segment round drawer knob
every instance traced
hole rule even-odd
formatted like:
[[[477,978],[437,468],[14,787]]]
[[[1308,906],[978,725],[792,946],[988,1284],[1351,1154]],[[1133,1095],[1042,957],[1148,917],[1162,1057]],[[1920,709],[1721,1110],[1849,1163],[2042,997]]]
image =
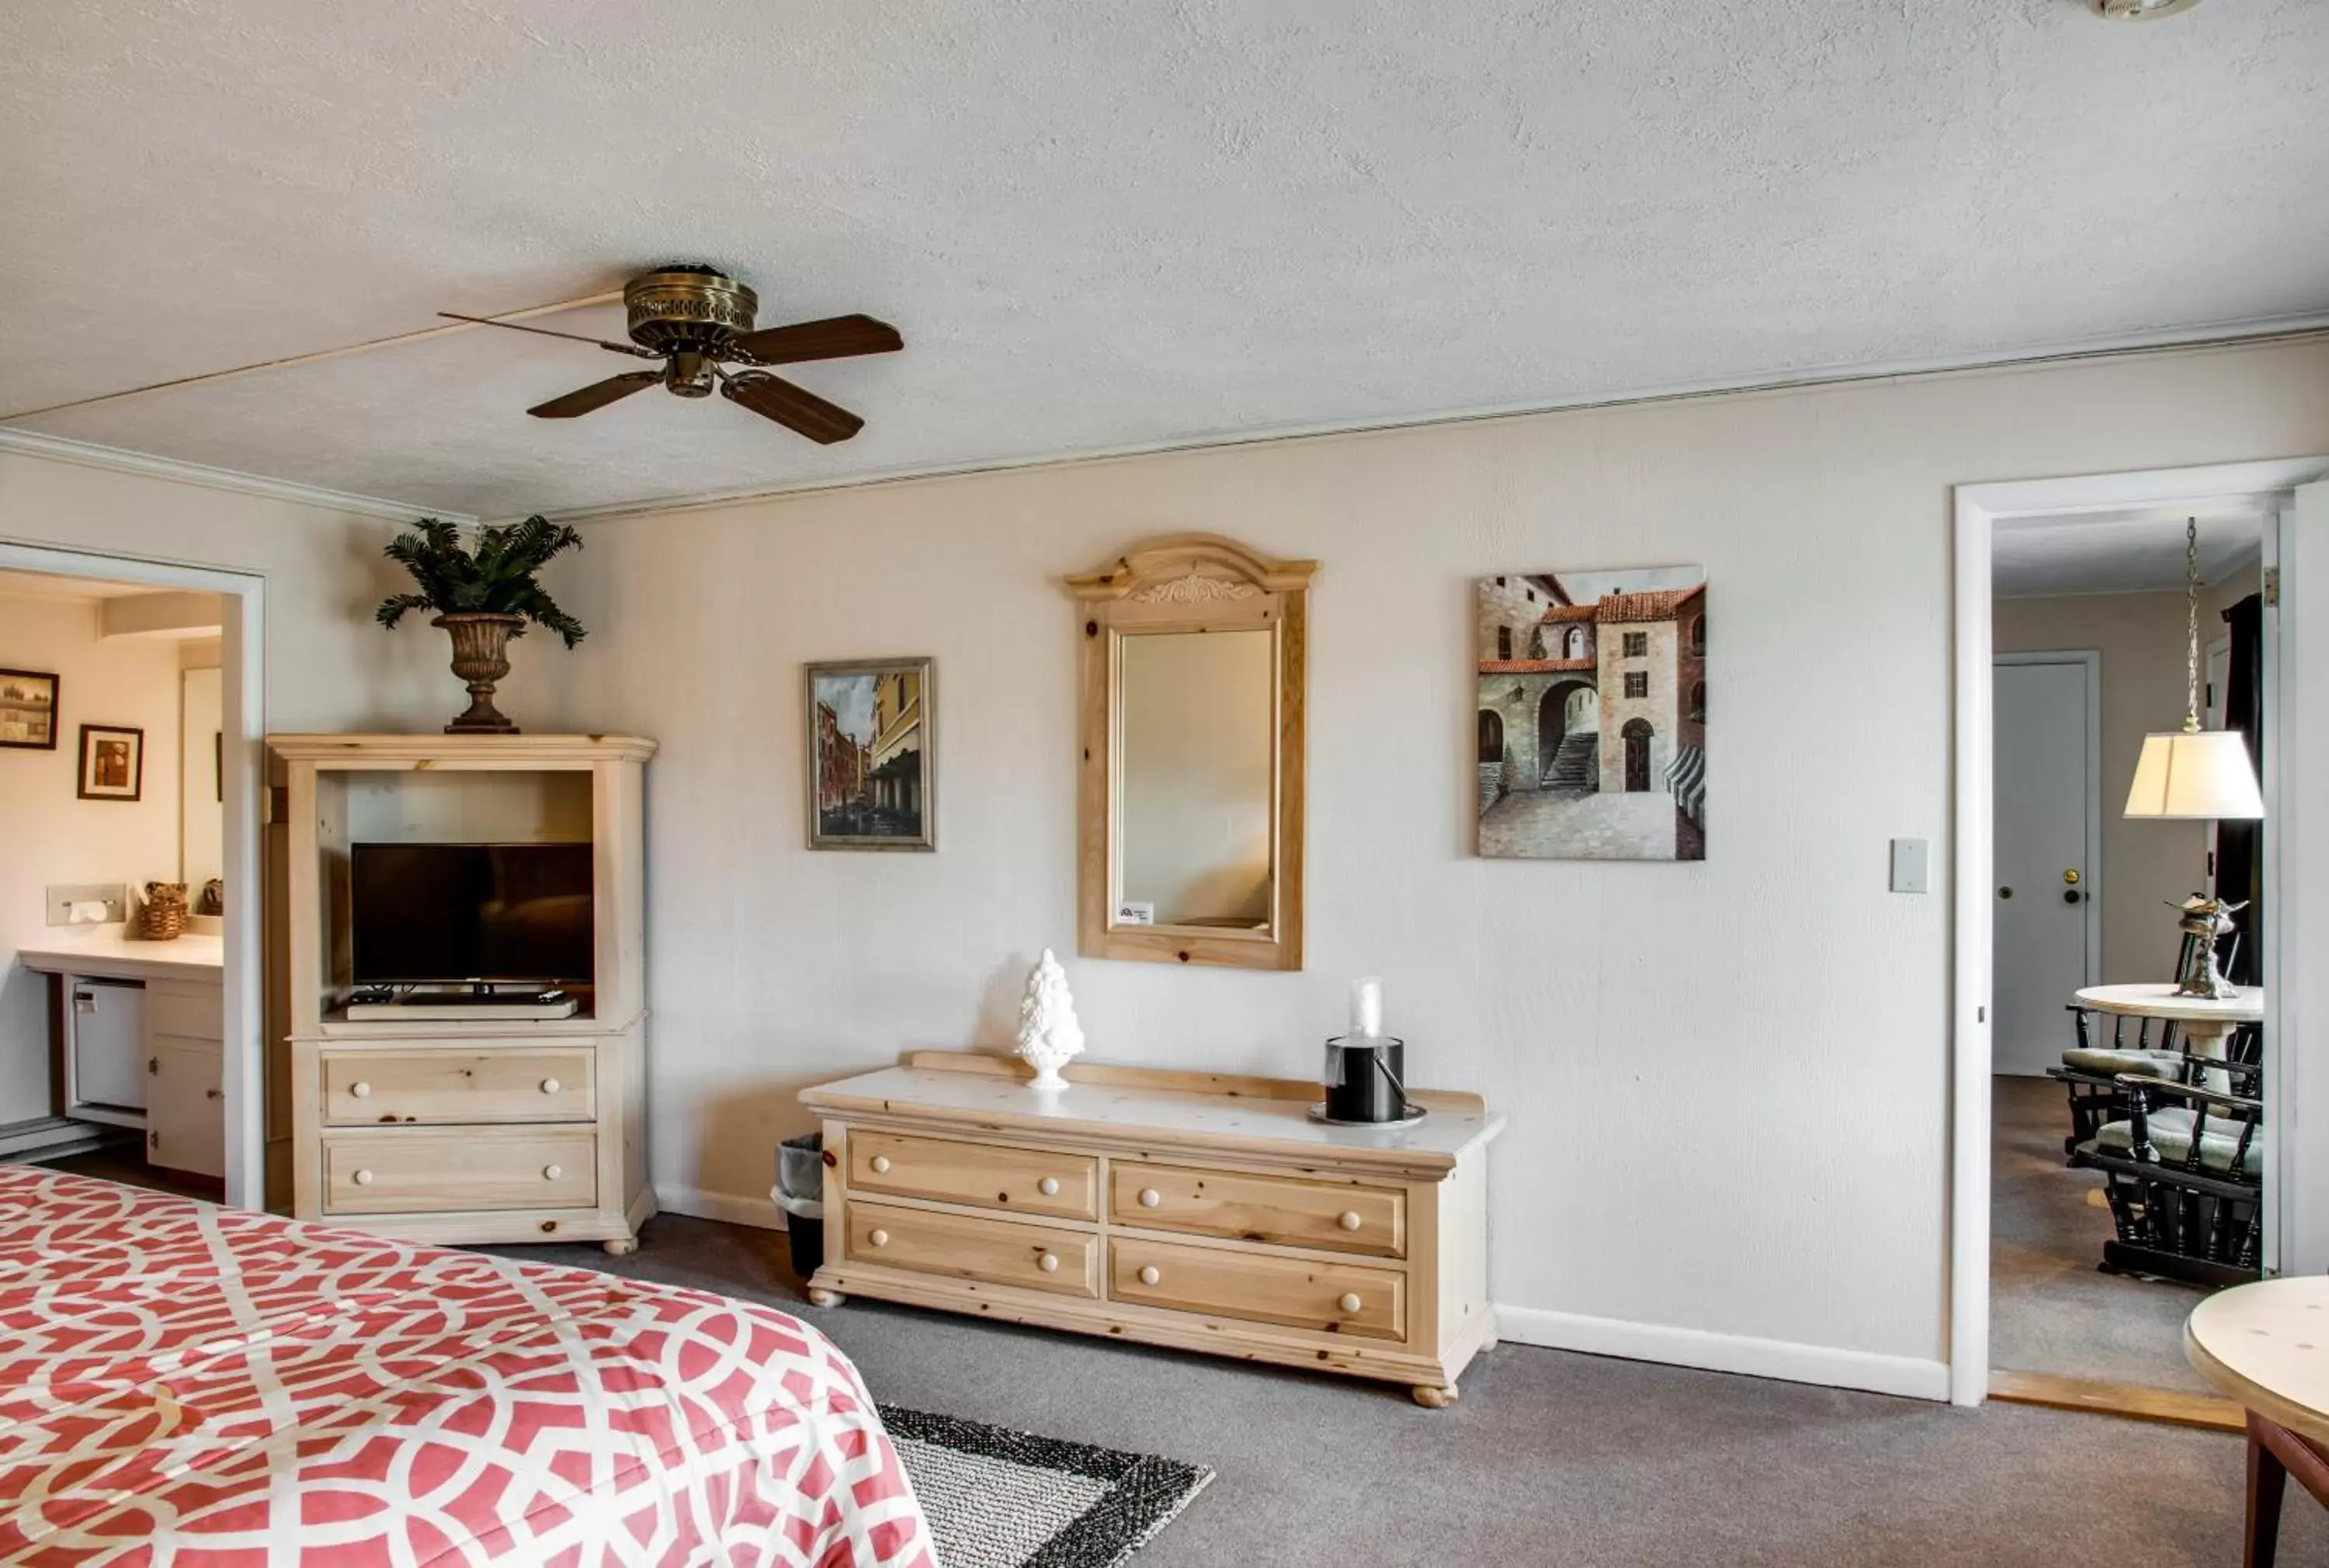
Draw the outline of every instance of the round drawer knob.
[[[1040,1255],[1039,1266],[1042,1271],[1047,1273],[1056,1273],[1060,1267],[1060,1259],[1056,1253],[1046,1252]]]
[[[1045,1177],[1039,1181],[1038,1189],[1045,1197],[1056,1196],[1060,1190],[1060,1182],[1056,1178]]]
[[[1155,1188],[1144,1188],[1138,1195],[1138,1201],[1142,1207],[1151,1208],[1160,1207],[1162,1200],[1161,1195]]]
[[[1363,1304],[1362,1300],[1356,1293],[1345,1293],[1340,1299],[1338,1304],[1342,1311],[1346,1314],[1355,1313],[1360,1310]]]
[[[890,1238],[887,1230],[877,1228],[870,1232],[868,1238],[871,1244],[875,1247],[882,1247],[888,1244]]]
[[[371,1084],[366,1081],[358,1081],[351,1085],[350,1092],[353,1096],[358,1098],[369,1097],[372,1092]]]
[[[1337,1224],[1343,1231],[1354,1233],[1361,1229],[1363,1222],[1361,1215],[1354,1211],[1346,1211],[1339,1215]]]
[[[553,1095],[559,1094],[562,1088],[561,1081],[553,1076],[542,1079],[539,1086],[542,1093]]]
[[[891,1162],[888,1157],[876,1155],[870,1162],[870,1167],[874,1174],[886,1174],[891,1168]]]
[[[1146,1285],[1153,1286],[1158,1283],[1161,1278],[1160,1271],[1154,1264],[1141,1268],[1138,1277],[1141,1282]]]
[[[542,1175],[545,1180],[554,1181],[560,1179],[562,1175],[562,1167],[553,1162],[542,1168]]]
[[[353,1179],[357,1186],[369,1186],[374,1181],[373,1172],[368,1169],[359,1169],[354,1172]]]

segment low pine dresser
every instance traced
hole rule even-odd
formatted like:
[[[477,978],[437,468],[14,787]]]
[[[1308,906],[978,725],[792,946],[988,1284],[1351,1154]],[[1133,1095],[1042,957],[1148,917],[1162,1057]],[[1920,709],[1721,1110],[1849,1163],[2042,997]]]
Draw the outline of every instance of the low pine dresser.
[[[1473,1094],[1416,1092],[1428,1114],[1413,1126],[1380,1129],[1325,1126],[1306,1115],[1317,1085],[1294,1081],[1095,1065],[1070,1067],[1066,1091],[1038,1093],[1017,1059],[967,1052],[924,1052],[894,1067],[808,1089],[800,1097],[824,1122],[825,1257],[809,1283],[812,1303],[833,1307],[853,1294],[1173,1347],[1315,1368],[1408,1385],[1417,1402],[1436,1409],[1455,1402],[1463,1367],[1495,1338],[1486,1287],[1486,1150],[1504,1122]]]

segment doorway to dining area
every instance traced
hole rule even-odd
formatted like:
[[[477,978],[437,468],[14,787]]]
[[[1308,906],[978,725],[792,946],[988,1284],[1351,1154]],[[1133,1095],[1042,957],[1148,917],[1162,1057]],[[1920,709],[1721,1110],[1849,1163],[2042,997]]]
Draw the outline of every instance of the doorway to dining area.
[[[2144,799],[2147,739],[2184,730],[2188,699],[2202,727],[2239,732],[2250,774],[2269,744],[2262,610],[2281,497],[2253,493],[2058,512],[1998,521],[1991,542],[1990,878],[1979,888],[1990,922],[1988,1391],[1994,1396],[2237,1427],[2239,1418],[2185,1362],[2183,1319],[2212,1291],[2262,1276],[2268,1263],[2268,1171],[2260,930],[2267,873],[2254,822],[2215,821]],[[2206,964],[2211,943],[2234,996],[2177,996]],[[2230,934],[2191,935],[2200,901],[2220,897]]]

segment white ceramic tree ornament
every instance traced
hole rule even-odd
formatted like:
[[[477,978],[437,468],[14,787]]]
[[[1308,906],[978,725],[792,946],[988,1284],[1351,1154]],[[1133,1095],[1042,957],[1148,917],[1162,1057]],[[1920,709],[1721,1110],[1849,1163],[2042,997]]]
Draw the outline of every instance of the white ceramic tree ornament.
[[[1020,1010],[1017,1053],[1037,1070],[1032,1087],[1040,1090],[1061,1090],[1068,1086],[1059,1069],[1085,1048],[1083,1034],[1076,1016],[1065,973],[1051,949],[1046,948],[1030,974]]]

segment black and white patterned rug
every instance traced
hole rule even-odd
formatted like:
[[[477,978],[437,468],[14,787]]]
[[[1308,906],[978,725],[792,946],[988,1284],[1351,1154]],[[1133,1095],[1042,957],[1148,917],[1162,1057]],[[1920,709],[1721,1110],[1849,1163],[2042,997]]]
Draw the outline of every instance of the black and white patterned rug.
[[[930,1523],[942,1568],[1109,1568],[1123,1562],[1166,1525],[1213,1477],[1213,1470],[1174,1460],[1108,1450],[912,1410],[884,1406],[880,1412]]]

